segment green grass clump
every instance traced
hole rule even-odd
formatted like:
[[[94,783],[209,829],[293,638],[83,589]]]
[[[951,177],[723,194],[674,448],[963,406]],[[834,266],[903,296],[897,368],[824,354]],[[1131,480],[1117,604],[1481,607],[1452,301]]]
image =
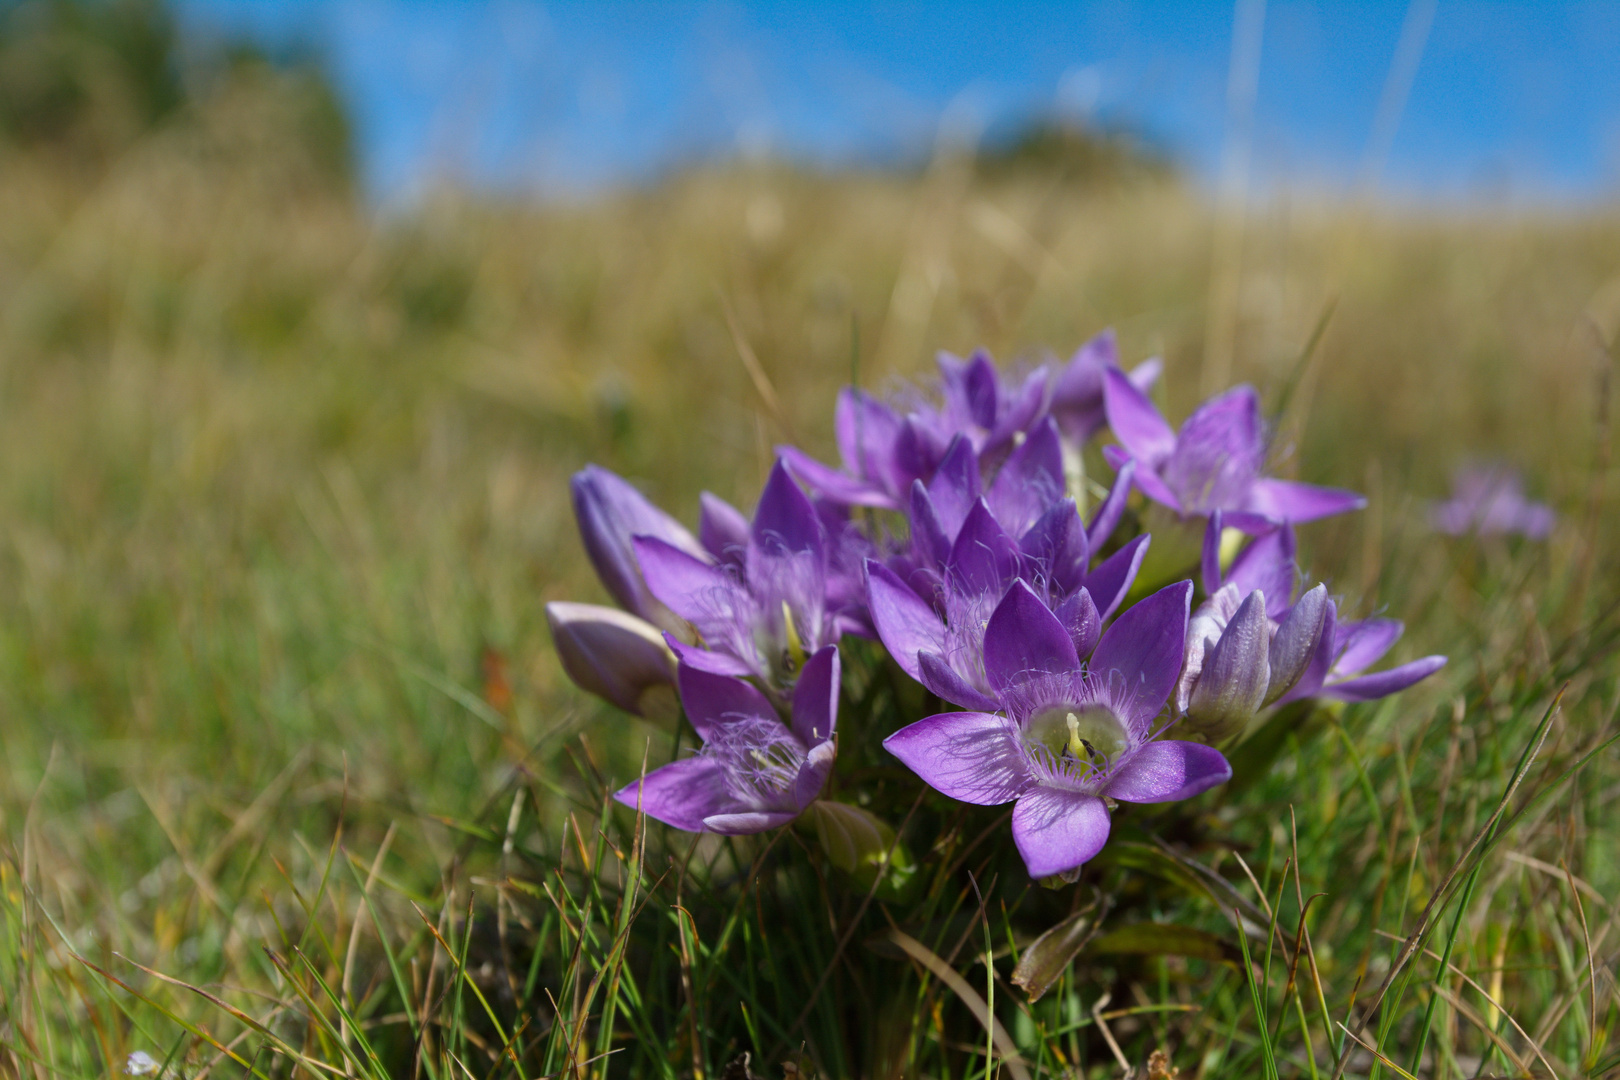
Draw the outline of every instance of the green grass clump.
[[[1367,512],[1303,528],[1304,562],[1358,616],[1380,609],[1407,621],[1404,654],[1449,653],[1444,673],[1393,700],[1305,716],[1236,782],[1174,819],[1132,809],[1078,888],[1032,890],[1007,850],[1002,812],[905,797],[874,731],[846,731],[836,784],[862,787],[910,846],[918,868],[903,890],[845,877],[798,828],[736,841],[672,833],[609,803],[606,793],[675,752],[669,734],[585,698],[560,676],[542,625],[547,599],[601,600],[568,516],[566,477],[588,460],[616,469],[690,521],[702,488],[750,505],[780,440],[829,455],[832,394],[852,373],[871,388],[924,372],[936,347],[1034,359],[1115,325],[1128,360],[1163,353],[1168,414],[1183,416],[1198,398],[1214,228],[1203,202],[1162,174],[1114,184],[941,160],[920,177],[719,167],[566,206],[444,192],[382,219],[359,209],[294,136],[298,108],[259,85],[213,97],[133,143],[102,177],[65,182],[54,157],[10,149],[1,168],[0,413],[0,1070],[21,1077],[109,1075],[142,1050],[173,1075],[362,1076],[740,1075],[742,1053],[761,1076],[1112,1076],[1162,1050],[1183,1076],[1614,1075],[1620,767],[1611,746],[1620,673],[1609,410],[1611,355],[1620,318],[1620,219],[1611,212],[1461,211],[1444,217],[1278,200],[1248,223],[1235,310],[1237,375],[1280,402],[1279,471],[1368,492]],[[1548,544],[1441,540],[1425,524],[1451,466],[1476,454],[1516,461],[1564,517]],[[877,651],[847,648],[849,708],[895,727],[924,704]],[[1037,1002],[1009,981],[1034,932],[1063,921],[1086,942]],[[737,356],[757,355],[770,402]]]

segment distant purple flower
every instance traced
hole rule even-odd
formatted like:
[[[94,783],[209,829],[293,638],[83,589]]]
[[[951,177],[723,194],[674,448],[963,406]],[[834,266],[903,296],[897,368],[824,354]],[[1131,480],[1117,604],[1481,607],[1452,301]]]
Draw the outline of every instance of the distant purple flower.
[[[1252,387],[1240,386],[1205,402],[1186,419],[1179,433],[1171,429],[1150,399],[1117,368],[1104,372],[1106,409],[1110,426],[1121,445],[1105,448],[1105,455],[1116,468],[1128,460],[1137,461],[1136,483],[1147,496],[1183,516],[1206,516],[1218,509],[1225,513],[1227,524],[1250,533],[1263,532],[1282,522],[1304,522],[1363,507],[1366,501],[1357,493],[1261,476],[1266,449],[1258,397]]]
[[[835,646],[821,648],[805,663],[792,696],[792,724],[784,724],[768,699],[755,686],[736,678],[710,673],[682,663],[677,677],[684,711],[704,744],[697,754],[660,767],[614,794],[617,801],[681,830],[732,835],[754,833],[786,824],[806,809],[821,792],[835,757],[834,734],[841,667]]]
[[[1297,575],[1293,529],[1286,525],[1253,541],[1234,560],[1229,579],[1223,582],[1218,558],[1223,515],[1216,510],[1208,523],[1204,549],[1204,578],[1209,597],[1189,621],[1186,659],[1176,693],[1176,708],[1192,731],[1215,744],[1241,733],[1258,709],[1279,699],[1299,682],[1316,652],[1325,623],[1328,602],[1325,586],[1319,584],[1295,601]]]
[[[1116,335],[1108,328],[1084,344],[1054,379],[1049,410],[1068,445],[1077,447],[1087,442],[1108,423],[1104,395],[1104,375],[1109,368],[1120,368]],[[1137,366],[1127,374],[1128,380],[1145,394],[1158,379],[1162,371],[1162,362],[1154,357]]]
[[[836,642],[845,627],[829,606],[829,539],[818,511],[779,461],[770,474],[751,523],[745,527],[741,515],[712,495],[704,500],[702,529],[709,550],[698,556],[662,538],[637,535],[632,544],[649,592],[697,632],[696,647],[670,633],[668,643],[684,663],[713,674],[759,678],[772,693],[780,694],[792,686],[807,655]]]
[[[1448,660],[1445,656],[1432,655],[1371,675],[1360,674],[1385,655],[1403,633],[1403,624],[1396,620],[1379,618],[1339,623],[1335,603],[1329,601],[1318,646],[1307,669],[1293,689],[1280,700],[1279,705],[1310,697],[1323,697],[1348,702],[1376,700],[1408,688],[1442,668]]]
[[[1514,470],[1505,466],[1475,466],[1461,468],[1455,475],[1451,500],[1433,506],[1431,512],[1433,524],[1438,531],[1456,536],[1474,533],[1481,535],[1519,534],[1536,540],[1546,539],[1556,522],[1556,515],[1548,505],[1528,500],[1524,495],[1521,476]]]
[[[1174,689],[1181,666],[1192,586],[1186,581],[1166,588],[1127,609],[1103,636],[1083,665],[1069,630],[1023,582],[1015,583],[992,614],[985,634],[984,659],[995,710],[937,714],[905,727],[885,740],[885,746],[927,783],[950,798],[983,806],[1017,801],[1012,820],[1013,838],[1032,878],[1071,874],[1102,850],[1110,831],[1109,800],[1152,803],[1191,797],[1231,777],[1230,767],[1218,750],[1196,743],[1155,739],[1155,725]]]
[[[900,509],[914,481],[930,477],[943,452],[943,442],[937,443],[931,431],[922,430],[916,417],[902,414],[855,387],[846,387],[838,396],[835,414],[835,436],[842,464],[841,470],[823,464],[794,446],[777,446],[777,452],[801,481],[824,499],[846,506],[870,506],[885,509]]]
[[[1146,549],[1149,537],[1139,536],[1092,569],[1091,552],[1108,538],[1119,518],[1129,483],[1129,467],[1088,527],[1082,523],[1073,500],[1063,497],[1045,506],[1020,507],[1016,491],[1027,495],[1029,486],[1015,483],[1003,500],[996,497],[1003,477],[1021,475],[1019,456],[1038,443],[1033,436],[1010,457],[988,496],[977,495],[975,469],[956,474],[943,467],[936,479],[937,504],[918,484],[913,502],[912,536],[920,545],[919,563],[906,578],[878,562],[868,562],[868,600],[875,629],[899,665],[944,700],[970,708],[990,709],[992,689],[985,671],[984,637],[989,618],[1014,581],[1021,578],[1041,596],[1068,629],[1079,656],[1085,656],[1097,642],[1103,622],[1113,614],[1129,590]],[[1006,520],[1022,530],[1015,534],[1003,526]]]

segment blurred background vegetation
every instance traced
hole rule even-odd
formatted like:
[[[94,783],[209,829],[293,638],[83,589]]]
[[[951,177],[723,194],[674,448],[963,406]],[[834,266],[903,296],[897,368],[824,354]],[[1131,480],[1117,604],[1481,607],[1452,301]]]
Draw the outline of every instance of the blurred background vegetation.
[[[825,172],[773,163],[706,165],[584,201],[544,203],[447,187],[385,215],[359,201],[344,110],[317,65],[235,47],[193,49],[157,2],[33,0],[0,6],[0,835],[4,855],[7,1070],[90,1075],[176,1031],[149,1010],[114,1024],[107,985],[67,960],[45,914],[83,955],[112,969],[114,953],[203,984],[268,986],[257,943],[319,890],[335,834],[367,864],[389,835],[384,877],[419,899],[499,858],[499,844],[466,845],[505,826],[514,777],[542,778],[515,842],[550,852],[590,770],[625,779],[654,731],[572,690],[551,656],[541,610],[547,599],[604,600],[581,555],[567,503],[567,476],[589,460],[619,471],[690,523],[703,488],[751,506],[777,442],[793,439],[828,457],[833,392],[852,378],[878,389],[927,372],[935,349],[989,348],[1004,361],[1036,362],[1115,326],[1128,362],[1162,353],[1166,412],[1176,419],[1195,405],[1211,319],[1214,212],[1167,160],[1122,136],[1044,126],[979,155],[947,150],[918,170]],[[1362,749],[1396,798],[1391,747],[1468,685],[1504,693],[1546,675],[1562,643],[1616,600],[1608,447],[1611,354],[1620,320],[1620,214],[1611,209],[1426,212],[1278,197],[1244,223],[1232,309],[1234,376],[1275,395],[1303,372],[1278,432],[1279,471],[1368,493],[1366,513],[1305,529],[1305,561],[1358,615],[1380,610],[1409,621],[1401,657],[1449,651],[1453,667],[1383,712]],[[1480,456],[1518,463],[1568,524],[1547,548],[1447,546],[1427,533],[1425,507],[1458,462]],[[1620,892],[1610,788],[1606,815],[1547,841],[1607,897]],[[1607,720],[1613,665],[1579,671],[1565,709],[1591,732]],[[177,1013],[230,1027],[211,1005],[118,968]],[[1306,805],[1350,780],[1292,780]],[[355,917],[352,887],[329,913],[344,934]],[[768,402],[738,356],[753,353],[775,394]],[[93,1019],[96,1035],[72,1050],[67,1029]]]

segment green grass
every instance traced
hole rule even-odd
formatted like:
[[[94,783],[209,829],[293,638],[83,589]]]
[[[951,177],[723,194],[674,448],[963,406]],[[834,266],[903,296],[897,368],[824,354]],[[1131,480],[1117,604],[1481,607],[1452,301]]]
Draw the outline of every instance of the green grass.
[[[778,168],[700,170],[652,188],[551,207],[444,192],[405,215],[369,217],[282,144],[275,98],[241,94],[140,142],[97,182],[67,183],[49,161],[11,155],[0,172],[0,466],[0,1070],[22,1077],[107,1075],[138,1049],[190,1076],[716,1076],[745,1051],[757,1072],[851,1076],[1114,1075],[1163,1048],[1185,1076],[1436,1075],[1614,1075],[1620,767],[1609,739],[1620,694],[1620,598],[1608,422],[1611,351],[1620,317],[1620,216],[1489,210],[1438,215],[1277,200],[1249,222],[1241,267],[1236,373],[1277,401],[1325,311],[1332,316],[1281,417],[1281,471],[1368,492],[1366,513],[1303,529],[1304,561],[1358,615],[1381,609],[1409,624],[1400,655],[1450,654],[1443,674],[1394,700],[1303,717],[1235,784],[1174,812],[1133,809],[1076,888],[1033,890],[1009,853],[1003,813],[923,799],[876,741],[925,703],[872,648],[848,647],[845,716],[871,715],[869,731],[845,730],[836,782],[900,829],[919,866],[907,893],[873,892],[830,866],[807,831],[698,842],[609,805],[605,793],[672,754],[671,737],[574,692],[551,659],[541,611],[546,599],[601,600],[567,514],[566,476],[588,460],[619,470],[689,521],[702,488],[749,505],[780,440],[828,452],[833,392],[855,370],[868,387],[925,370],[936,347],[1032,357],[1115,325],[1129,360],[1163,352],[1167,412],[1180,417],[1197,401],[1214,228],[1202,202],[1166,178],[1083,185],[1033,168],[979,178],[947,161],[919,176],[815,175]],[[1471,454],[1516,460],[1564,516],[1549,544],[1450,542],[1428,533],[1422,505]],[[1009,980],[1036,933],[1096,902],[1097,934],[1037,1003]],[[740,361],[727,310],[775,391],[770,407]],[[1022,1062],[1008,1065],[971,1001],[987,1003]]]

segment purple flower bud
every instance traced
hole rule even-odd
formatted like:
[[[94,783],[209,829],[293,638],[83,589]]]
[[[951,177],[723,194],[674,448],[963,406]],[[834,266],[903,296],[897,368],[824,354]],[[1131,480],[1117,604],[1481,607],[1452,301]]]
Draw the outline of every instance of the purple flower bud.
[[[1270,683],[1265,696],[1265,704],[1271,704],[1294,687],[1306,671],[1317,649],[1326,618],[1328,603],[1325,584],[1318,584],[1302,596],[1281,620],[1272,639],[1270,651]]]
[[[1206,640],[1201,669],[1190,691],[1185,718],[1191,728],[1212,743],[1219,743],[1242,731],[1261,705],[1270,682],[1269,650],[1271,631],[1266,615],[1264,594],[1257,590],[1250,593],[1227,623],[1219,638],[1211,644]]]
[[[633,615],[605,606],[566,602],[547,603],[546,614],[556,650],[566,673],[580,687],[631,713],[651,719],[673,722],[679,712],[674,692],[675,657],[656,628]]]
[[[643,577],[632,543],[634,537],[651,536],[700,559],[708,559],[706,551],[685,527],[657,507],[625,480],[605,469],[591,465],[572,476],[571,487],[573,507],[585,550],[601,581],[621,607],[660,628],[684,637],[687,632],[684,623],[650,593]]]

